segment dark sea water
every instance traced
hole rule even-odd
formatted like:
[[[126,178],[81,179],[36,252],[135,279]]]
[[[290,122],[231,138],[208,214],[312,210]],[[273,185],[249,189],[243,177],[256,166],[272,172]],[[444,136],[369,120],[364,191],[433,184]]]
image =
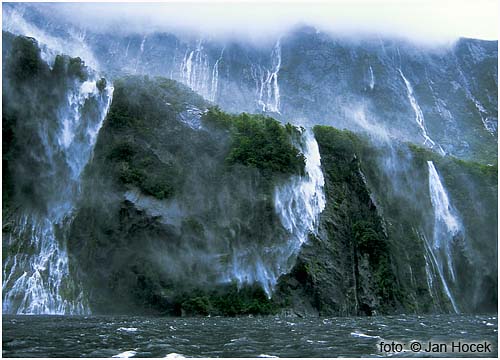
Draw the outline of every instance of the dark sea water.
[[[434,356],[476,356],[497,357],[498,331],[497,333],[497,316],[485,315],[384,316],[374,317],[327,318],[281,318],[277,317],[205,318],[174,318],[123,316],[16,316],[3,315],[2,357],[170,357],[315,357]],[[448,353],[380,351],[380,343],[390,344],[393,340],[410,349],[410,342],[419,341],[425,350],[429,341],[438,344],[447,344]],[[491,352],[481,353],[451,353],[451,343],[459,343],[490,343]]]

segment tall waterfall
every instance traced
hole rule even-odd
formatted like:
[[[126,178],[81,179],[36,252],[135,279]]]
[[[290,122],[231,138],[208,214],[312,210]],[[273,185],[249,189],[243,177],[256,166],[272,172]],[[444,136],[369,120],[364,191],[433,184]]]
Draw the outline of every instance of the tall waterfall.
[[[207,54],[204,50],[203,40],[201,39],[197,41],[196,49],[189,51],[189,48],[185,54],[180,69],[180,80],[194,91],[199,93],[204,97],[210,99],[212,98],[212,86],[215,85],[213,76],[218,74],[218,60],[216,66],[210,72],[209,59]],[[211,74],[213,79],[210,81]]]
[[[371,90],[373,90],[374,89],[375,81],[373,70],[371,65],[369,66],[370,76],[370,81],[369,85]]]
[[[455,312],[459,314],[459,310],[449,285],[449,281],[455,284],[456,280],[455,270],[453,262],[452,249],[454,238],[462,232],[462,227],[461,223],[452,207],[448,196],[437,171],[432,161],[428,161],[429,179],[429,190],[434,213],[434,223],[432,244],[425,239],[426,245],[428,248],[430,256],[436,267],[445,292],[451,303]]]
[[[316,233],[320,214],[324,209],[326,204],[325,195],[323,190],[324,184],[324,177],[321,168],[321,160],[318,145],[313,135],[310,131],[306,130],[303,134],[302,142],[299,146],[306,158],[305,168],[306,172],[306,177],[294,177],[284,185],[276,189],[275,194],[275,209],[279,216],[283,226],[290,234],[290,243],[294,253],[298,251],[303,243],[307,242],[307,237],[309,233]]]
[[[12,229],[9,235],[4,237],[4,247],[16,250],[6,256],[3,265],[3,277],[2,292],[4,313],[31,314],[81,314],[88,313],[89,309],[84,295],[77,281],[71,277],[66,246],[68,228],[72,220],[74,207],[80,193],[80,178],[84,168],[91,156],[97,135],[111,102],[113,88],[108,86],[100,92],[94,79],[81,83],[75,82],[74,86],[69,89],[64,103],[59,107],[57,119],[44,119],[39,123],[38,136],[44,147],[45,153],[37,155],[44,165],[48,164],[44,171],[44,179],[39,180],[47,183],[51,191],[47,196],[46,211],[24,209],[12,219]]]
[[[306,157],[305,176],[294,176],[289,180],[275,189],[274,196],[274,209],[287,233],[287,241],[282,244],[265,249],[265,253],[257,262],[254,268],[248,274],[248,269],[242,269],[235,260],[233,269],[238,281],[259,282],[270,297],[270,295],[280,275],[286,273],[290,270],[301,247],[307,240],[310,233],[316,234],[318,226],[320,213],[324,210],[326,202],[323,189],[324,185],[324,179],[321,167],[321,161],[318,145],[311,131],[303,131],[300,143],[296,145]]]
[[[463,85],[462,88],[464,90],[467,97],[475,106],[478,112],[484,127],[493,137],[497,131],[498,121],[494,116],[488,116],[488,112],[481,103],[472,93],[470,89],[470,85],[460,66],[457,61],[457,69],[460,76],[460,79]]]
[[[265,113],[267,111],[280,113],[280,91],[278,83],[278,75],[281,65],[281,44],[279,39],[275,45],[271,53],[271,65],[270,69],[266,69],[260,66],[253,66],[251,70],[256,85],[257,103]]]
[[[431,148],[436,148],[443,155],[445,155],[445,151],[443,150],[441,146],[434,141],[428,136],[424,118],[423,113],[415,97],[413,88],[411,84],[404,75],[401,69],[398,70],[401,76],[404,81],[407,91],[407,96],[414,111],[415,115],[415,119],[421,131],[422,136],[424,139],[424,144],[429,144]]]
[[[225,48],[223,48],[219,57],[216,61],[213,67],[212,72],[212,76],[210,92],[209,99],[210,101],[215,102],[217,95],[218,90],[219,70],[219,64],[222,59],[224,52]]]

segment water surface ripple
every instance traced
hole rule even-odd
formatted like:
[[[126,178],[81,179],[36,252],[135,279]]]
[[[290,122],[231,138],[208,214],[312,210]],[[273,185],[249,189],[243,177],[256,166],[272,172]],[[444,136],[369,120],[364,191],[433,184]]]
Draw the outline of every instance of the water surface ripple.
[[[492,345],[492,353],[482,355],[497,358],[497,317],[489,315],[378,316],[374,317],[322,318],[243,317],[237,318],[174,318],[123,316],[22,316],[3,315],[2,357],[190,357],[331,357],[424,356],[432,354],[418,353],[379,353],[377,344],[381,341],[408,343],[412,340],[442,342],[461,341],[470,342],[489,341]],[[444,356],[461,356],[455,353]]]

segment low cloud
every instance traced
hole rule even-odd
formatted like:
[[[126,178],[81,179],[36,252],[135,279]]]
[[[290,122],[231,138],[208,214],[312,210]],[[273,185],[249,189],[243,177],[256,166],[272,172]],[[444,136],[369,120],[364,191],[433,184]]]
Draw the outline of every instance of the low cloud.
[[[256,40],[261,40],[273,35],[277,36],[294,26],[302,24],[315,26],[320,30],[344,36],[373,35],[408,38],[424,42],[449,41],[461,37],[468,37],[486,39],[497,39],[498,5],[496,0],[477,0],[473,2],[465,0],[356,0],[335,1],[309,3],[276,1],[272,2],[206,1],[187,3],[172,2],[161,3],[47,3],[34,5],[41,10],[59,18],[96,31],[113,31],[146,33],[155,31],[201,33],[218,37],[245,37]]]

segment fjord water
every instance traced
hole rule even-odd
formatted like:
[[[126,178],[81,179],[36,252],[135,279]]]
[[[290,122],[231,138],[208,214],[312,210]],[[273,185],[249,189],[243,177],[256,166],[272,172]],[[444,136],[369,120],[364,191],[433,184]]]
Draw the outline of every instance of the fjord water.
[[[238,318],[162,318],[158,317],[104,316],[83,317],[79,316],[3,316],[3,357],[10,357],[223,357],[334,357],[347,356],[351,357],[368,356],[474,356],[497,357],[497,316],[482,315],[377,316],[373,317],[321,318],[244,317]],[[471,343],[490,342],[492,353],[476,354],[445,353],[439,354],[405,352],[401,353],[380,353],[378,344],[382,341],[387,342],[393,341],[408,344],[412,341],[420,341],[424,347],[431,341],[435,343],[448,343],[460,341]]]

